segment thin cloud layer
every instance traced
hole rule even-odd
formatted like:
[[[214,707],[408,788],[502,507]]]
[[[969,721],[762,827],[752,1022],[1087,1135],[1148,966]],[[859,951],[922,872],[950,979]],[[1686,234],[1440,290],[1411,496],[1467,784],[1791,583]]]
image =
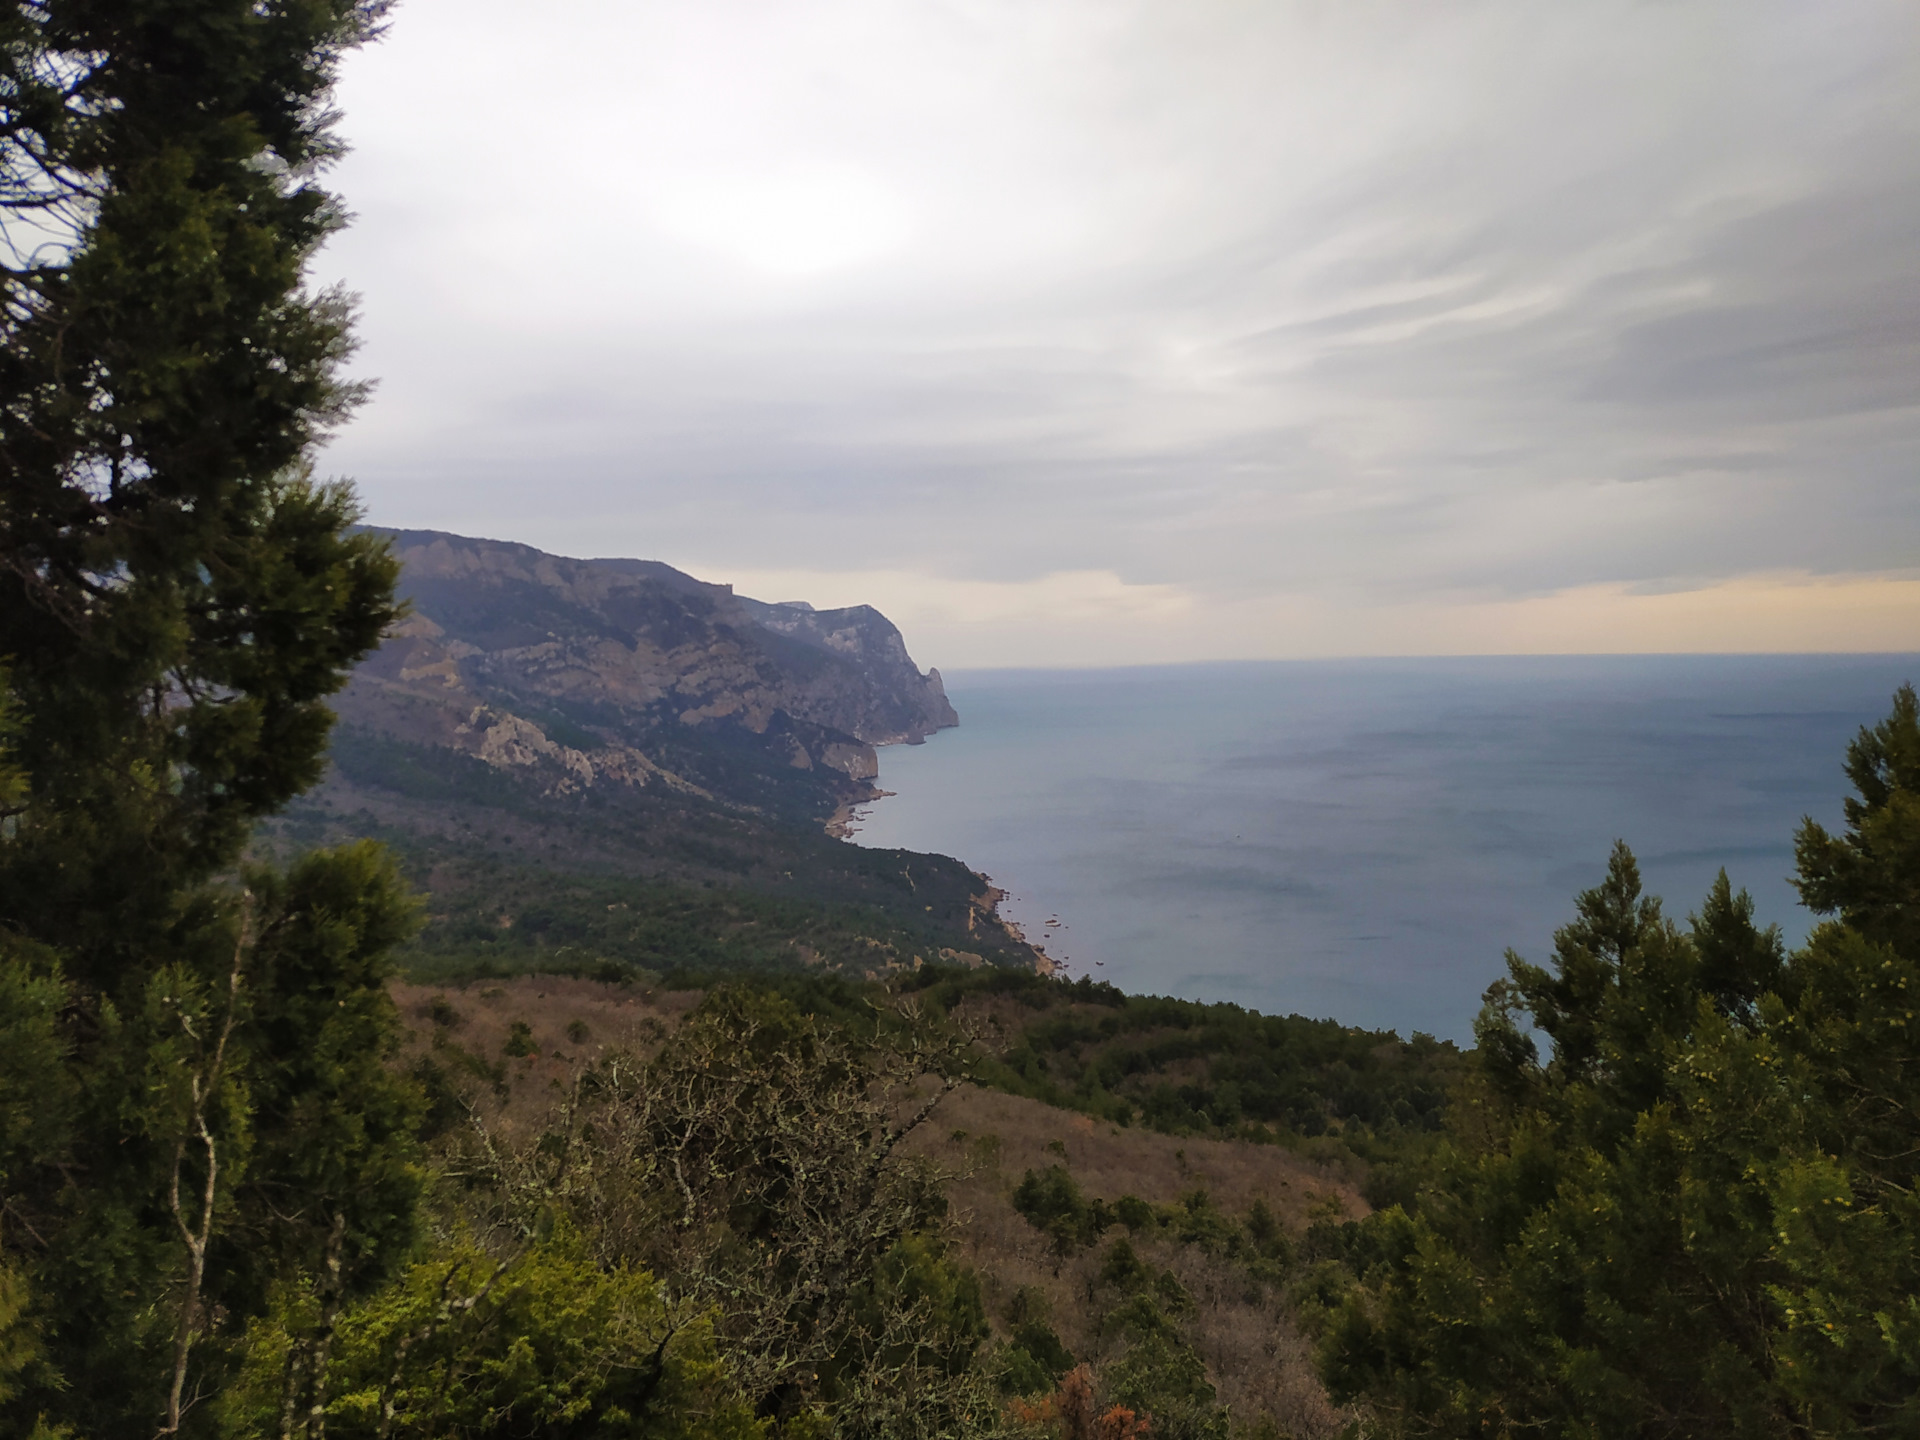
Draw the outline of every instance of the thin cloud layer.
[[[408,0],[385,43],[353,61],[341,98],[356,151],[335,177],[361,218],[325,259],[364,299],[362,366],[383,388],[329,458],[358,479],[375,519],[516,538],[568,553],[653,555],[743,588],[803,579],[821,604],[869,598],[906,623],[917,652],[938,664],[1520,649],[1920,648],[1920,21],[1905,3],[1283,5],[1058,3],[568,3],[529,13],[493,0]]]

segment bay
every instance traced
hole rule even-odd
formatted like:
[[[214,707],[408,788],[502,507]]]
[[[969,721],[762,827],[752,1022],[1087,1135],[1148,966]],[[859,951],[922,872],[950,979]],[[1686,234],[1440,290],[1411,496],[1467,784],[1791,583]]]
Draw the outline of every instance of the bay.
[[[883,749],[879,784],[893,794],[862,812],[855,843],[950,853],[988,875],[1010,895],[1002,910],[1067,968],[1135,991],[1220,1001],[1467,1041],[1482,990],[1502,973],[1506,946],[1543,961],[1576,891],[1598,882],[1616,836],[1635,848],[1647,885],[1678,919],[1696,907],[1721,866],[1796,943],[1811,924],[1790,885],[1793,831],[1807,814],[1832,828],[1842,823],[1843,749],[1859,728],[1885,716],[1895,686],[1920,674],[1920,655],[1549,657],[1271,662],[1062,671],[963,670],[944,677],[963,723],[922,746]]]

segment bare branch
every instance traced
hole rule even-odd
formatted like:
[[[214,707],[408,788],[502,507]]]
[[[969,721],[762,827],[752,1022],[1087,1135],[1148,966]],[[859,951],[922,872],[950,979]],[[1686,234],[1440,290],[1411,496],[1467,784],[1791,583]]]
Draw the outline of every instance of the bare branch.
[[[177,1435],[184,1410],[183,1395],[217,1205],[220,1169],[218,1145],[207,1115],[223,1077],[228,1044],[236,1024],[242,975],[252,929],[251,894],[243,896],[241,920],[228,979],[226,1006],[212,1055],[203,1070],[189,1076],[189,1131],[176,1141],[170,1171],[168,1197],[170,1210],[187,1251],[187,1278],[174,1338],[171,1376],[165,1420],[158,1435]],[[190,1222],[182,1200],[181,1181],[189,1144],[197,1138],[204,1152],[205,1173],[197,1219]],[[179,1018],[183,1031],[198,1042],[191,1016],[183,1011]]]

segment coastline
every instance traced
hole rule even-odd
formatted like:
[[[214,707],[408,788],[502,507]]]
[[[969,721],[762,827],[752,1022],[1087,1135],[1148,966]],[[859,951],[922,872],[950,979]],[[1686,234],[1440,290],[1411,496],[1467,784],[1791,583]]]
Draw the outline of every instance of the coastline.
[[[994,884],[991,876],[968,865],[968,869],[981,883],[984,891],[973,899],[966,923],[970,934],[982,925],[1011,939],[1014,945],[1031,957],[1030,964],[1036,974],[1051,977],[1059,971],[1059,963],[1038,944],[1028,938],[1020,925],[1000,912],[1000,904],[1008,898],[1008,892]],[[825,823],[826,834],[852,844],[862,809],[898,793],[880,788],[873,780],[866,780],[864,793],[842,800]],[[923,744],[930,735],[919,738],[901,737],[875,742],[875,752],[896,743]],[[961,963],[980,963],[980,956],[961,957],[961,951],[942,952],[942,958]],[[957,728],[957,721],[935,729]],[[965,865],[965,857],[954,857]]]
[[[1058,963],[1039,945],[1028,938],[1019,924],[1000,913],[1000,905],[1007,897],[1007,892],[994,884],[990,876],[969,866],[968,870],[982,882],[983,892],[974,898],[967,919],[969,934],[979,927],[1000,931],[1031,957],[1031,965],[1036,974],[1051,976],[1058,972]],[[828,835],[852,844],[858,811],[869,804],[896,794],[873,785],[868,794],[842,801],[825,826]]]
[[[859,817],[857,811],[877,800],[890,797],[897,793],[872,786],[865,795],[844,800],[840,802],[824,824],[825,832],[831,837],[849,842],[856,831],[853,824]]]
[[[1035,957],[1034,968],[1039,975],[1052,976],[1058,971],[1058,962],[1048,955],[1042,946],[1028,939],[1019,923],[1000,914],[999,905],[1007,896],[1007,892],[994,885],[991,879],[982,872],[973,871],[988,885],[980,907],[1002,930],[1010,935]]]

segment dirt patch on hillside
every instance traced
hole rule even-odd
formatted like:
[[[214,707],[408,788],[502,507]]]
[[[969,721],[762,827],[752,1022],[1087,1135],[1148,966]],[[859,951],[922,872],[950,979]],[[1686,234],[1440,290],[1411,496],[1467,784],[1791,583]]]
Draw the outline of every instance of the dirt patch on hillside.
[[[1011,1186],[1028,1170],[1064,1163],[1088,1195],[1113,1201],[1128,1193],[1154,1204],[1170,1204],[1196,1188],[1206,1188],[1219,1208],[1239,1216],[1262,1198],[1290,1229],[1305,1229],[1307,1207],[1337,1195],[1348,1218],[1364,1216],[1368,1207],[1351,1180],[1343,1173],[1281,1146],[1172,1136],[1137,1128],[1125,1128],[1029,1099],[967,1086],[949,1095],[909,1146],[949,1164],[982,1159]]]

